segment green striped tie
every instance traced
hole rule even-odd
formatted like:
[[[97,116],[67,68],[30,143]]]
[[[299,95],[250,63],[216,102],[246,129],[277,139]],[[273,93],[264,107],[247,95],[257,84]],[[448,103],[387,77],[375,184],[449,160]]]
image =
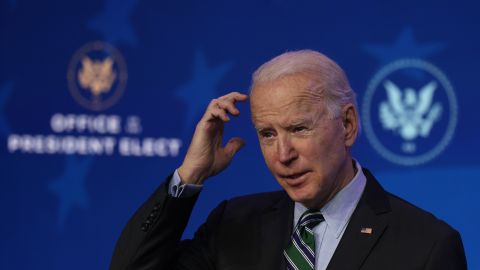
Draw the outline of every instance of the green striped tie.
[[[325,219],[319,211],[311,210],[306,210],[303,214],[298,222],[289,245],[284,251],[284,255],[287,263],[287,270],[313,270],[315,263],[315,238],[312,229]]]

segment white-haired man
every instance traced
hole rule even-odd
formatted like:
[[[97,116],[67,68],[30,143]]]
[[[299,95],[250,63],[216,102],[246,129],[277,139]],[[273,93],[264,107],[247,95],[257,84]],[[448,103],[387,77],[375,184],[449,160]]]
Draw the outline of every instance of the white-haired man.
[[[354,94],[342,69],[333,61],[321,53],[309,50],[284,53],[262,65],[253,75],[250,97],[252,120],[257,131],[262,152],[268,167],[284,191],[250,195],[225,201],[213,211],[192,240],[180,240],[195,202],[205,180],[225,169],[235,154],[244,144],[242,138],[234,138],[222,147],[222,132],[224,124],[240,113],[234,104],[248,100],[248,96],[237,92],[233,92],[212,101],[198,124],[183,163],[155,192],[129,221],[116,246],[110,269],[297,269],[466,269],[466,261],[460,235],[446,223],[383,190],[372,174],[352,158],[350,150],[356,139],[360,127]]]

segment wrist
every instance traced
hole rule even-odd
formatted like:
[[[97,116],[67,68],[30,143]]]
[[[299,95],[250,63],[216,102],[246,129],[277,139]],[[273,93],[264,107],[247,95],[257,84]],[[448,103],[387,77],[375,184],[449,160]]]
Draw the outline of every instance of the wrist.
[[[189,184],[202,185],[205,179],[205,178],[204,176],[203,178],[201,173],[196,173],[195,170],[190,169],[184,165],[182,164],[178,169],[178,173],[182,184]]]

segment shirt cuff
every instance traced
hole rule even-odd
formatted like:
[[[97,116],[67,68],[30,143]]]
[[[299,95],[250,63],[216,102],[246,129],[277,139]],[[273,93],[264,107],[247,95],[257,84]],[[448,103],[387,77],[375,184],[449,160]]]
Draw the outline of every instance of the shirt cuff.
[[[174,173],[170,182],[169,183],[169,189],[168,187],[169,195],[171,196],[179,198],[184,197],[190,197],[195,195],[201,191],[203,187],[203,185],[190,184],[182,184],[182,182],[177,169]]]

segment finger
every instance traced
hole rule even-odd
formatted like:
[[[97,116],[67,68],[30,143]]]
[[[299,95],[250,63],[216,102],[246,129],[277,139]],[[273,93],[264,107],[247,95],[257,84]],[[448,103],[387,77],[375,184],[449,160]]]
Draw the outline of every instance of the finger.
[[[245,145],[245,141],[242,139],[238,137],[233,137],[235,138],[230,139],[224,148],[224,152],[230,159]]]
[[[228,100],[234,103],[237,101],[244,101],[248,99],[248,95],[243,94],[239,92],[232,92],[219,98],[221,100]]]
[[[217,103],[219,107],[223,109],[228,111],[231,114],[236,116],[240,114],[240,111],[235,107],[234,103],[228,100],[218,100]]]
[[[223,121],[226,122],[230,121],[230,119],[227,114],[225,110],[218,106],[216,107],[210,108],[209,111],[210,116],[214,118],[219,118]]]
[[[217,99],[213,99],[209,104],[205,113],[204,114],[203,119],[207,121],[214,119],[219,118],[223,121],[228,121],[230,120],[226,112],[219,104],[219,100]]]

